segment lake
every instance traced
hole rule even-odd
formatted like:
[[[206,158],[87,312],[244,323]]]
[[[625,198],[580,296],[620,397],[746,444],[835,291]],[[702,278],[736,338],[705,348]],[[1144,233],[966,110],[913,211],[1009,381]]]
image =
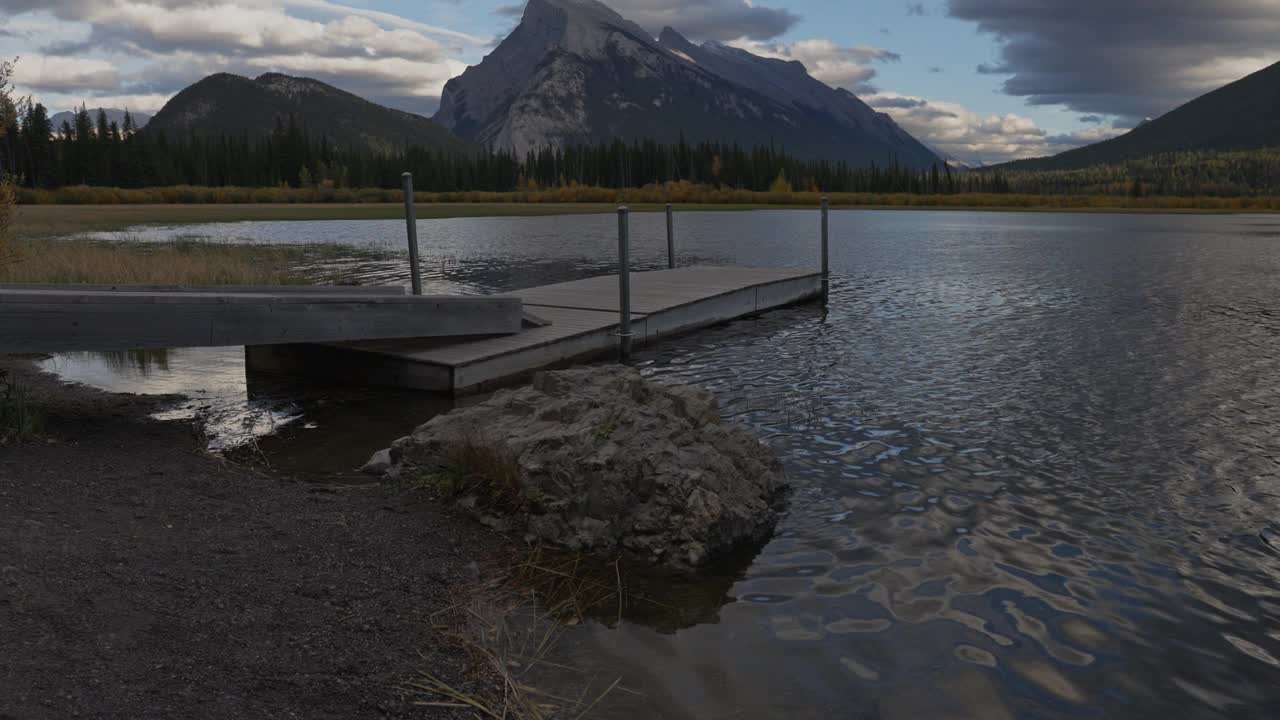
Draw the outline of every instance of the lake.
[[[710,603],[675,624],[634,619],[567,628],[562,653],[645,695],[617,694],[601,712],[620,717],[709,718],[825,718],[1280,717],[1280,279],[1280,217],[841,211],[832,213],[833,290],[829,307],[800,306],[678,338],[637,354],[636,364],[655,377],[713,388],[727,417],[754,429],[779,451],[796,489],[777,535],[752,561],[716,577]],[[601,216],[422,221],[419,230],[428,292],[490,293],[612,271],[616,220]],[[443,407],[436,399],[360,390],[340,399],[282,401],[287,394],[269,388],[257,394],[275,424],[287,425],[278,453],[300,455],[356,426],[346,467]],[[794,266],[817,263],[817,212],[761,211],[749,213],[691,213],[677,216],[679,261]],[[254,242],[337,242],[354,248],[350,258],[324,261],[358,282],[407,282],[400,221],[229,224],[129,230],[99,239],[161,240],[181,235]],[[63,357],[49,361],[68,376],[108,387],[137,387],[141,377],[171,390],[214,366],[225,369],[208,399],[243,408],[254,393],[234,372],[239,350],[170,352],[141,374],[139,358]],[[634,256],[640,269],[665,266],[662,216],[633,215]]]

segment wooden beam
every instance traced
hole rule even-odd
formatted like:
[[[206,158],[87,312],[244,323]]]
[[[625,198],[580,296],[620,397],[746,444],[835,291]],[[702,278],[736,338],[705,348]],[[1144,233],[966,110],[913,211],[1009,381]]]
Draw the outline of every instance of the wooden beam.
[[[194,291],[152,292],[37,290],[0,290],[0,352],[49,352],[352,341],[368,339],[495,335],[520,332],[524,320],[521,299],[509,296],[461,296],[349,295],[337,293],[214,293]]]

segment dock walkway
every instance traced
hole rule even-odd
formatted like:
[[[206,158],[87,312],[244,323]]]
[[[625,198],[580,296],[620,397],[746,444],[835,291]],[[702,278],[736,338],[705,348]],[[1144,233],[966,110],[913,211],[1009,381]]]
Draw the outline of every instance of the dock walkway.
[[[490,389],[541,369],[618,352],[619,307],[618,276],[610,275],[516,291],[527,317],[533,318],[519,333],[483,338],[428,338],[332,343],[247,346],[246,363],[251,370],[288,373],[365,383],[462,394]],[[641,346],[664,337],[822,296],[822,274],[811,270],[710,266],[631,273],[631,295],[633,346]]]

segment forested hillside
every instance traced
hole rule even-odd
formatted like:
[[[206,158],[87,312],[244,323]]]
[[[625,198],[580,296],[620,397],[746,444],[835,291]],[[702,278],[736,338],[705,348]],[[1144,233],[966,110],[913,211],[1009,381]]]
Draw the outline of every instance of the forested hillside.
[[[1050,157],[1017,161],[1000,166],[1002,170],[1073,170],[1100,165],[1111,165],[1149,156],[1190,151],[1235,151],[1280,146],[1280,62],[1193,100],[1116,138],[1072,150]]]
[[[135,132],[127,119],[123,127],[81,111],[74,122],[54,131],[42,106],[27,106],[0,142],[0,156],[28,188],[53,188],[74,185],[132,188],[182,185],[264,187],[396,188],[405,169],[414,172],[418,189],[437,192],[476,191],[502,192],[533,187],[582,186],[624,188],[679,181],[717,187],[750,190],[941,194],[980,192],[1050,195],[1280,196],[1280,147],[1236,152],[1202,151],[1166,153],[1075,170],[1005,170],[958,171],[938,165],[920,173],[895,165],[858,168],[843,162],[798,160],[782,148],[713,143],[620,143],[539,150],[519,157],[507,152],[451,152],[415,146],[379,151],[338,147],[323,134],[316,136],[291,116],[265,137],[191,135],[171,138],[162,132]]]
[[[652,141],[545,149],[518,157],[508,152],[452,152],[413,145],[381,151],[337,146],[324,135],[314,135],[292,116],[265,137],[195,134],[172,137],[158,131],[137,132],[79,112],[75,123],[51,134],[43,107],[29,107],[2,147],[28,188],[53,188],[71,185],[112,186],[129,188],[180,185],[266,187],[278,186],[398,187],[402,171],[413,171],[419,190],[445,192],[462,190],[505,191],[532,186],[576,185],[621,188],[675,180],[754,190],[793,189],[862,192],[1001,192],[1003,180],[997,175],[959,175],[942,166],[918,173],[896,165],[856,168],[844,162],[800,161],[779,148],[710,143],[661,145]]]

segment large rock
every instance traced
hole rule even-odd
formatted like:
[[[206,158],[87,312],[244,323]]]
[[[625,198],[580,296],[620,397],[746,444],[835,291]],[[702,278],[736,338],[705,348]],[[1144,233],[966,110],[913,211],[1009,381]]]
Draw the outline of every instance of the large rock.
[[[685,386],[666,386],[647,381],[630,368],[607,367],[540,373],[529,387],[499,393],[482,404],[438,416],[392,445],[389,477],[422,484],[459,498],[459,503],[491,519],[496,515],[534,541],[600,554],[629,550],[674,569],[691,569],[735,547],[767,540],[775,525],[784,483],[779,462],[766,446],[744,429],[721,423],[716,400],[709,391]]]

